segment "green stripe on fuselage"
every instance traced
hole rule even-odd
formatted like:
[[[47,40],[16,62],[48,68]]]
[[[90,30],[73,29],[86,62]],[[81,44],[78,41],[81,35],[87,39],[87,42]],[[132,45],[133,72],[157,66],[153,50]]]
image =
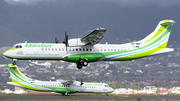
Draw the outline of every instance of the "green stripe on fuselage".
[[[4,52],[4,53],[14,50],[19,49],[17,48],[12,48],[8,50]]]

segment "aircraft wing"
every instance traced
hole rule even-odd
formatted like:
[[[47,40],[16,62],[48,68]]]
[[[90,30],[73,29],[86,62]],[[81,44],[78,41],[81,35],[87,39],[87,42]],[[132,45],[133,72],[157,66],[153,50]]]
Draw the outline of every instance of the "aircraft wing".
[[[96,28],[95,30],[86,36],[82,38],[81,37],[81,42],[85,43],[87,45],[94,45],[98,43],[99,43],[99,42],[104,36],[103,35],[106,31],[108,29],[102,28]]]
[[[61,83],[64,85],[69,85],[73,84],[74,81],[66,81]]]

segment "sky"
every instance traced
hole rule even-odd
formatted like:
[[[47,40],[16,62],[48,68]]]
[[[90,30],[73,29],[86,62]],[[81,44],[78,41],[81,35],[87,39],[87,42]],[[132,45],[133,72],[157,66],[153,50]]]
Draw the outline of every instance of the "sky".
[[[164,8],[163,7],[175,6],[179,6],[180,4],[180,0],[90,0],[88,1],[97,2],[106,2],[118,4],[118,5],[126,7],[137,6],[147,6],[154,5],[160,7]],[[36,5],[40,3],[46,2],[47,4],[47,2],[50,3],[56,3],[58,2],[63,3],[67,3],[67,4],[73,1],[71,0],[4,0],[10,4],[16,4],[31,5]],[[76,2],[83,2],[84,0],[76,0]],[[89,0],[86,0],[87,1]]]
[[[170,41],[177,40],[178,42],[177,36],[180,36],[179,32],[180,30],[180,0],[4,0],[9,4],[17,9],[13,12],[8,14],[16,14],[10,16],[6,13],[4,13],[0,16],[3,16],[3,14],[7,14],[7,22],[13,19],[12,23],[13,22],[18,21],[10,25],[21,24],[20,27],[14,26],[6,28],[12,31],[8,33],[14,33],[9,37],[21,36],[21,40],[17,39],[10,43],[10,45],[15,43],[27,41],[34,42],[52,42],[51,40],[56,36],[63,37],[59,39],[63,39],[64,35],[64,30],[67,29],[70,38],[75,38],[79,37],[80,38],[84,36],[96,28],[100,27],[107,28],[107,32],[105,33],[105,37],[100,41],[103,43],[107,42],[112,43],[120,43],[119,40],[124,40],[129,38],[133,40],[139,40],[143,38],[152,32],[155,28],[159,21],[167,19],[171,19],[177,22],[173,27],[172,31],[174,35],[171,36]],[[39,34],[33,34],[37,37],[33,39],[31,37],[32,35],[31,31]],[[48,37],[40,37],[45,34]],[[12,10],[7,9],[8,12],[11,12]],[[3,39],[1,40],[5,41],[8,39]],[[8,25],[2,26],[7,27]],[[13,17],[9,19],[9,17]]]

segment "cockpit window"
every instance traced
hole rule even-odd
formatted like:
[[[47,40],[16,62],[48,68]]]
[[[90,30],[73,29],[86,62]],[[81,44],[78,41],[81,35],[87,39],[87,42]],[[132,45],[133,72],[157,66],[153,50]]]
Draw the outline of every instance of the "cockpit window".
[[[11,48],[22,48],[22,46],[20,45],[16,45]]]
[[[105,85],[105,87],[109,87],[109,85]]]

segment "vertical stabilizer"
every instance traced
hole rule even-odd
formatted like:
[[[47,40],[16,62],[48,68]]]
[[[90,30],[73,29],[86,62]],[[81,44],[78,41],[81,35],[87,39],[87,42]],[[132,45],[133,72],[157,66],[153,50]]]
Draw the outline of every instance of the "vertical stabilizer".
[[[140,41],[143,45],[152,45],[156,44],[156,47],[154,48],[166,48],[169,38],[172,27],[175,22],[176,21],[170,20],[163,20],[161,21],[160,21],[155,30],[150,34],[146,37]]]
[[[10,64],[8,64],[8,69],[10,73],[11,77],[13,83],[13,80],[15,82],[17,78],[21,78],[23,80],[27,80],[31,79],[29,78],[22,73],[21,73],[19,69],[16,65]]]

